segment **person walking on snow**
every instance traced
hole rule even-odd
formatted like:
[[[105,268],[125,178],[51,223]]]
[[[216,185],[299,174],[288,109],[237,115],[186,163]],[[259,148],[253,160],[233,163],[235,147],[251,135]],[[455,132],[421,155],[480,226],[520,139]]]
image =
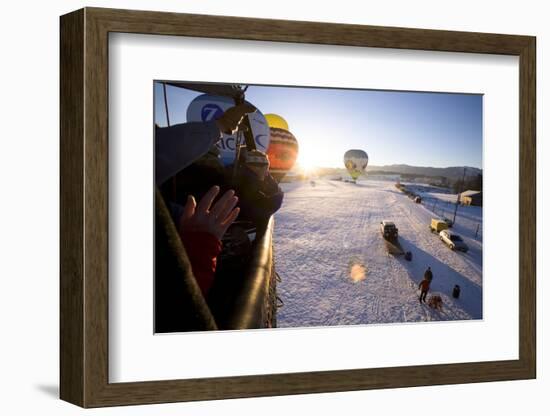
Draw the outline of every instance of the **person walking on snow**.
[[[421,291],[419,299],[419,302],[422,303],[422,300],[425,304],[426,302],[426,297],[430,287],[431,280],[425,277],[419,284],[419,288]]]

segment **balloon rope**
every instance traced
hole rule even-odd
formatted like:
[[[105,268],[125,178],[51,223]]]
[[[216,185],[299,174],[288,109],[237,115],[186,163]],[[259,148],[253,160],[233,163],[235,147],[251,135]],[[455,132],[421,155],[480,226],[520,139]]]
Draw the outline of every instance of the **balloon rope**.
[[[167,122],[167,126],[170,127],[170,122],[168,106],[167,97],[166,84],[167,83],[163,82],[163,90],[164,100],[165,110]]]
[[[163,87],[163,92],[165,111],[167,123],[167,127],[170,127],[170,122],[168,105],[167,96],[166,83],[164,82],[162,83]],[[177,177],[173,176],[171,181],[172,189],[172,197],[173,201],[176,201],[177,195]]]
[[[238,131],[235,134],[235,159],[233,169],[233,181],[235,184],[238,174],[239,164],[240,160],[241,148],[241,134],[242,134],[240,130],[236,130]]]

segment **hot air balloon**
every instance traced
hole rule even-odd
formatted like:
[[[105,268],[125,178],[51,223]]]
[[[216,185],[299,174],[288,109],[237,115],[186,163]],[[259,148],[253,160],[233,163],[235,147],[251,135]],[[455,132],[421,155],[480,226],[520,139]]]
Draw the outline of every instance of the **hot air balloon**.
[[[270,139],[267,154],[270,164],[269,172],[278,183],[294,165],[298,155],[298,143],[293,134],[286,130],[280,128],[270,127]]]
[[[285,119],[280,116],[276,114],[265,114],[265,117],[270,127],[278,128],[289,131],[289,127],[288,124]]]
[[[368,156],[365,151],[356,149],[352,149],[347,151],[344,155],[344,163],[347,170],[354,181],[364,172],[368,164]]]
[[[226,110],[235,105],[234,99],[227,97],[204,94],[195,98],[189,105],[187,109],[187,121],[191,122],[196,121],[202,122],[215,120],[221,116]],[[269,144],[269,126],[265,117],[259,110],[248,116],[257,149],[266,152]],[[221,140],[215,144],[220,151],[220,158],[222,163],[226,166],[233,163],[235,158],[235,149],[236,135],[223,134]],[[246,103],[250,104],[247,100]]]
[[[298,143],[293,134],[289,132],[288,124],[284,118],[276,114],[266,114],[265,117],[270,129],[270,136],[269,145],[267,151],[267,155],[270,162],[270,173],[278,183],[294,165],[298,155]]]

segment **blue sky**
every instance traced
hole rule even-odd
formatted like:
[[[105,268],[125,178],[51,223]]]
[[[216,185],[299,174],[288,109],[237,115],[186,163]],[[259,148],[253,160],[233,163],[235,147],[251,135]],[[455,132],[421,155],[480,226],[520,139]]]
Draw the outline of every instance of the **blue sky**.
[[[343,155],[347,149],[363,149],[369,154],[369,165],[407,164],[419,166],[447,167],[464,165],[482,168],[482,95],[434,93],[289,87],[250,86],[246,93],[246,99],[260,109],[264,114],[273,113],[280,115],[288,122],[289,128],[299,142],[299,163],[310,166],[343,167]],[[171,124],[186,122],[187,106],[199,93],[178,88],[167,86],[167,95]],[[162,85],[155,82],[155,123],[166,125]]]

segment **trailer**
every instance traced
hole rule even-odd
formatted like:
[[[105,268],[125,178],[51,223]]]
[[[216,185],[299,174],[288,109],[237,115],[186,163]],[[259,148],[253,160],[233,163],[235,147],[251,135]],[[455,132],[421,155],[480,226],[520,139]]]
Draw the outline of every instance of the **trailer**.
[[[398,229],[392,221],[385,220],[380,222],[380,231],[386,245],[386,248],[389,254],[398,255],[405,254],[403,249],[399,241],[398,236]]]
[[[384,240],[388,254],[397,255],[401,255],[405,254],[405,253],[400,243],[398,238],[390,239],[388,239],[384,238]]]

